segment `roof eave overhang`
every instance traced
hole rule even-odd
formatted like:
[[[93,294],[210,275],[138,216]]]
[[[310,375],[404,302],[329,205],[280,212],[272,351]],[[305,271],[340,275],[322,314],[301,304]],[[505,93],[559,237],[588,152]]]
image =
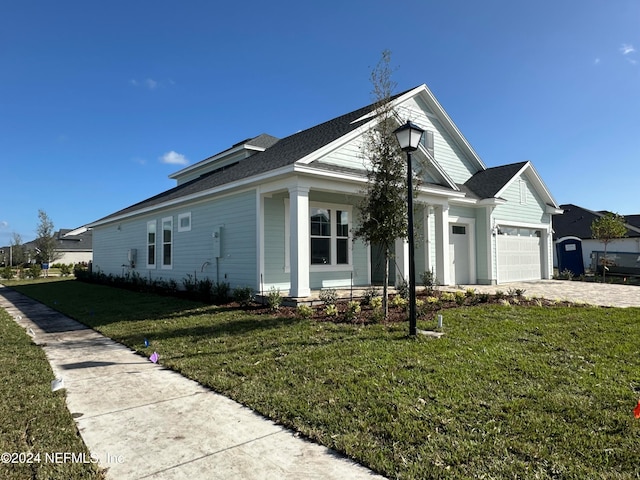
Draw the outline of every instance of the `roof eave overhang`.
[[[538,193],[541,194],[543,202],[555,208],[559,209],[559,205],[553,197],[530,161],[526,161],[520,170],[503,186],[501,190],[496,193],[496,197],[502,196],[506,190],[518,177],[528,172],[528,177],[534,185]]]

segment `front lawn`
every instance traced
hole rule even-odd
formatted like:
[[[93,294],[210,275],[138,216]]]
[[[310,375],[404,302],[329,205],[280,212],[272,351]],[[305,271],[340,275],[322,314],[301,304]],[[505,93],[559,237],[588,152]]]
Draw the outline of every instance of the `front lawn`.
[[[444,338],[407,338],[407,323],[361,325],[304,320],[289,316],[270,316],[72,281],[15,286],[18,290],[48,304],[147,356],[157,350],[162,364],[176,370],[392,478],[637,478],[640,473],[640,422],[632,414],[640,394],[640,310],[575,307],[528,307],[508,305],[485,305],[444,311]],[[435,326],[419,322],[419,329]],[[145,349],[145,337],[152,345]]]
[[[0,308],[0,370],[2,374],[0,412],[0,452],[3,456],[0,462],[0,479],[96,479],[103,478],[90,454],[79,435],[74,421],[66,406],[64,390],[51,391],[51,381],[55,378],[41,347],[35,345],[25,331],[4,310]],[[76,460],[65,459],[64,453],[75,455]]]

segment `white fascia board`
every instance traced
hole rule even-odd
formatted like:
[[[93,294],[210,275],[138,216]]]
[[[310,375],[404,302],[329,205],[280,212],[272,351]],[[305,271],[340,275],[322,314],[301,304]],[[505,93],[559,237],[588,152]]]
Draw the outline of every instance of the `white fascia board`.
[[[414,95],[421,95],[428,105],[431,106],[436,113],[436,118],[441,121],[443,125],[449,132],[459,143],[463,150],[477,163],[481,170],[486,170],[487,167],[473,148],[463,135],[427,86],[425,83],[395,100],[396,105],[403,102]]]
[[[376,122],[373,120],[340,137],[326,145],[318,149],[296,161],[297,164],[309,164],[325,156],[361,135],[370,128]]]
[[[527,161],[523,166],[503,187],[495,196],[500,197],[511,185],[515,180],[523,175],[523,174],[528,173],[527,177],[534,185],[537,191],[543,198],[543,202],[556,208],[559,208],[559,206],[535,169],[530,161]]]

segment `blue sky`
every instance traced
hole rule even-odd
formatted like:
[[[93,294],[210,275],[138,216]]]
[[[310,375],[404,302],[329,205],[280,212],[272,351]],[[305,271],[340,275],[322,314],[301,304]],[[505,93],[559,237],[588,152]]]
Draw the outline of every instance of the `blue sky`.
[[[523,2],[510,0],[386,1],[372,0],[240,2],[112,0],[108,2],[36,0],[0,3],[0,167],[2,199],[0,206],[0,245],[7,245],[15,231],[26,241],[34,239],[39,209],[45,210],[57,228],[76,228],[174,186],[167,175],[218,152],[243,139],[265,132],[281,138],[372,102],[369,74],[385,49],[391,50],[398,92],[426,83],[488,167],[530,159],[558,202],[639,215],[638,189],[640,150],[640,0],[576,0]]]

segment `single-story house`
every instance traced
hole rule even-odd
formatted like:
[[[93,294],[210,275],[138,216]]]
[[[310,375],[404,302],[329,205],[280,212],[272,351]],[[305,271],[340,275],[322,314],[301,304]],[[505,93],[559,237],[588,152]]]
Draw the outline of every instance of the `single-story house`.
[[[370,105],[281,139],[262,133],[170,175],[178,184],[173,188],[92,223],[94,271],[117,275],[134,271],[144,276],[174,280],[179,283],[189,275],[266,292],[273,286],[293,297],[308,297],[312,290],[330,287],[365,286],[381,282],[381,249],[354,239],[352,233],[358,221],[357,208],[367,181],[362,145],[365,132],[376,126],[375,105]],[[552,215],[562,212],[530,161],[487,168],[425,84],[391,98],[400,125],[410,120],[425,130],[422,143],[412,157],[426,165],[423,182],[414,201],[417,236],[415,251],[417,283],[422,272],[433,271],[441,284],[492,284],[552,277]],[[408,276],[408,242],[397,241],[391,281]]]
[[[86,227],[82,227],[75,229],[61,229],[53,234],[55,245],[56,258],[52,263],[76,264],[81,263],[88,263],[92,261],[92,231]],[[21,245],[20,247],[24,253],[24,261],[30,263],[36,261],[37,253],[37,244],[36,240],[32,240]],[[10,246],[0,247],[0,266],[9,265],[10,261],[14,266],[17,261],[14,252],[16,247]]]
[[[606,211],[594,211],[571,204],[564,204],[559,207],[564,211],[563,215],[553,217],[553,237],[556,248],[554,250],[554,265],[560,270],[567,269],[580,273],[593,270],[594,260],[594,252],[601,252],[605,249],[603,243],[599,240],[592,238],[591,226],[594,220],[601,217],[607,213]],[[612,255],[623,254],[639,254],[629,256],[635,268],[636,262],[640,258],[640,215],[624,216],[627,230],[624,238],[612,240],[609,244],[607,250],[607,259]],[[572,255],[581,256],[582,264],[582,271],[579,265],[572,267]]]

